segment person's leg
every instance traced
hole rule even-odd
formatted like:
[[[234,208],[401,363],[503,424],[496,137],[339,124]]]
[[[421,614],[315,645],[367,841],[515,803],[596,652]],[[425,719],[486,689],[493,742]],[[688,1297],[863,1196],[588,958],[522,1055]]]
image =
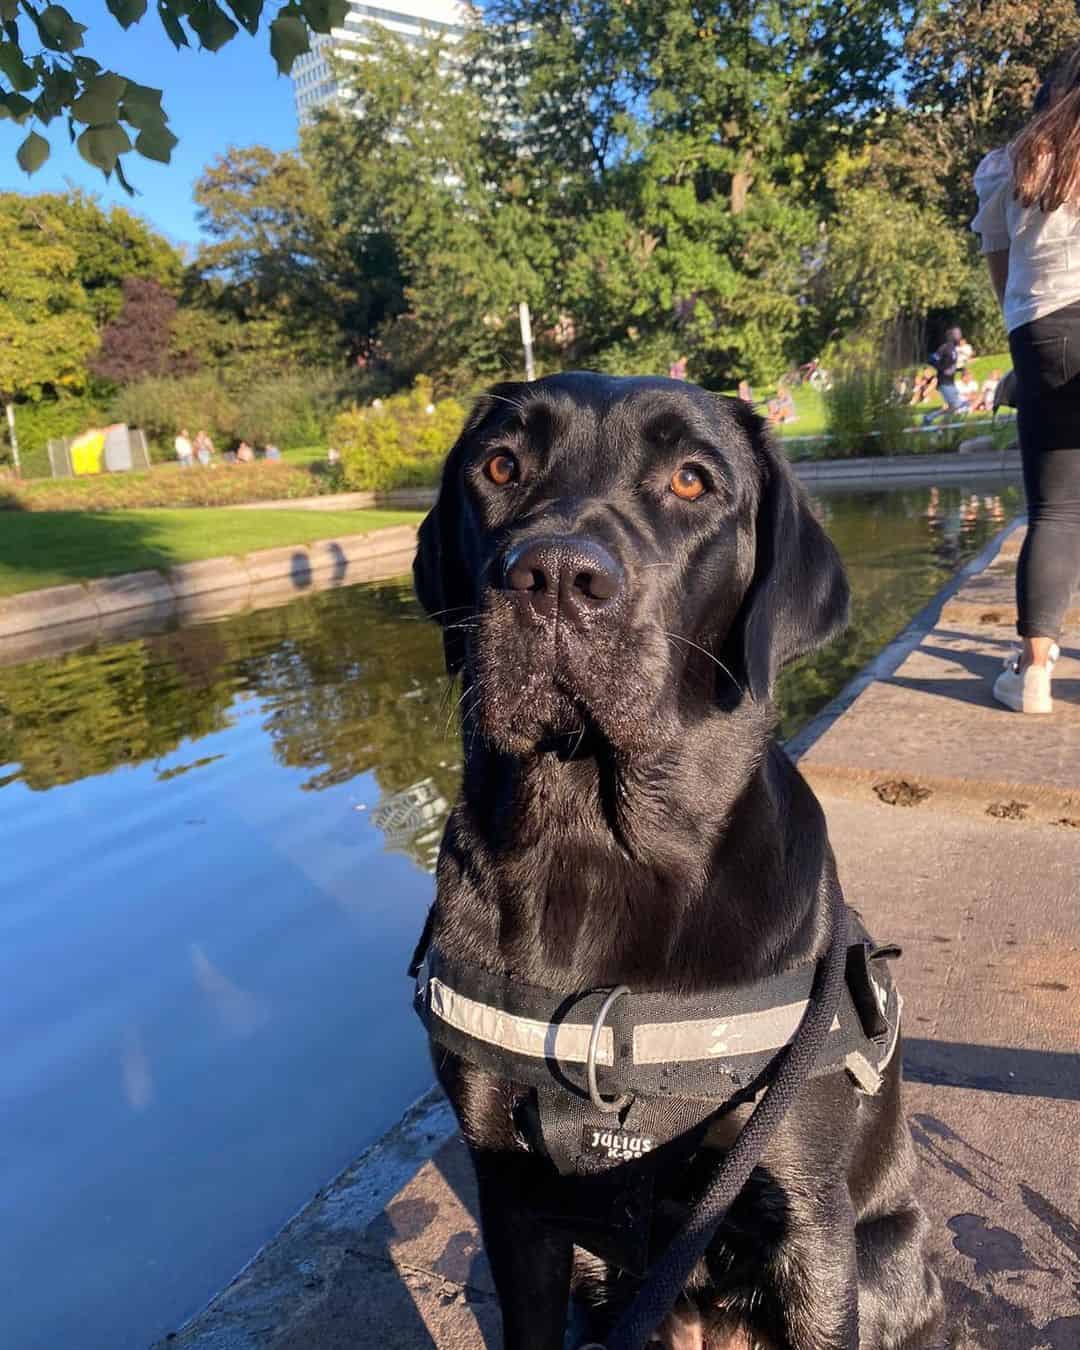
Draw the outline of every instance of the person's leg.
[[[1080,578],[1080,448],[1024,452],[1024,474],[1028,508],[1028,531],[1018,563],[1017,578],[1018,633],[1024,641],[1023,664],[1047,665],[1053,645],[1060,634],[1063,617]]]

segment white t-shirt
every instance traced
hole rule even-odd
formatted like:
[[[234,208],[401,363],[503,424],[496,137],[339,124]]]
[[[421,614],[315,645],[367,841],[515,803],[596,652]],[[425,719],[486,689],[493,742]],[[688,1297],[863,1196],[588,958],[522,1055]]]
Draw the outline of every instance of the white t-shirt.
[[[1036,205],[1026,209],[1015,197],[1010,146],[990,152],[977,167],[974,182],[980,206],[970,228],[981,236],[981,251],[985,254],[1009,249],[1009,269],[1003,308],[1008,332],[1080,300],[1080,212],[1067,204],[1047,214]]]
[[[189,458],[193,457],[193,449],[192,442],[185,436],[181,434],[176,436],[174,444],[177,458]]]

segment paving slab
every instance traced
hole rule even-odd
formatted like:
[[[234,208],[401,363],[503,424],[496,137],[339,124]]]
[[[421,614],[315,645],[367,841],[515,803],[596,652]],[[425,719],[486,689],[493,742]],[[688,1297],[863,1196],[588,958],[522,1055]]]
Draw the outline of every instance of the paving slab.
[[[994,817],[975,818],[821,795],[846,897],[864,915],[874,936],[904,947],[896,972],[905,1000],[905,1105],[921,1162],[920,1193],[932,1217],[933,1249],[949,1294],[949,1346],[969,1350],[1080,1347],[1080,1178],[1076,1146],[1080,1135],[1080,831]]]
[[[800,768],[816,788],[824,790],[833,777],[864,779],[868,792],[890,782],[908,783],[940,794],[979,794],[987,806],[999,801],[1024,800],[1029,792],[1070,814],[1080,798],[1080,641],[1064,641],[1053,685],[1055,713],[1048,717],[1024,717],[994,702],[991,685],[1018,639],[1009,626],[983,625],[977,631],[947,625],[946,615],[893,674],[872,683],[854,705],[859,714],[840,717],[800,760]]]

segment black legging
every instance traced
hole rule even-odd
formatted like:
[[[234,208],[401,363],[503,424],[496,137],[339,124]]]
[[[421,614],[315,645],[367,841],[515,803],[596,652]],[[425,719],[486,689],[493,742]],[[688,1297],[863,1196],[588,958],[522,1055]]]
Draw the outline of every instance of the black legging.
[[[1017,570],[1018,633],[1023,637],[1058,638],[1073,590],[1080,584],[1080,301],[1013,330],[1009,339],[1018,385],[1018,427],[1029,523]]]

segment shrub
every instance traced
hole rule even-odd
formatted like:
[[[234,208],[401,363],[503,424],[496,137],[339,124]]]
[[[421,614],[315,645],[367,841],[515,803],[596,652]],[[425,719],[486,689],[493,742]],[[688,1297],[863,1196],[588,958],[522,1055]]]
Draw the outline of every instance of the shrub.
[[[400,487],[423,486],[436,482],[443,458],[460,433],[465,420],[465,409],[452,397],[433,403],[431,383],[420,378],[410,392],[341,413],[334,421],[330,438],[341,454],[341,477],[349,489],[384,491]]]
[[[904,428],[910,424],[909,414],[895,387],[895,379],[891,370],[879,363],[849,363],[846,372],[834,378],[832,386],[825,395],[826,427],[834,443],[834,453],[839,457],[862,454],[886,454],[905,448]]]
[[[29,478],[50,476],[51,470],[47,450],[47,441],[76,435],[92,426],[105,424],[109,419],[104,411],[89,398],[72,396],[17,404],[14,412],[23,476]],[[0,460],[9,461],[11,457],[6,418],[0,414]]]
[[[262,500],[292,499],[317,494],[323,480],[308,469],[282,463],[260,463],[253,465],[218,464],[211,470],[164,465],[147,472],[106,474],[84,477],[30,482],[0,477],[0,509],[7,507],[33,511],[90,511],[163,507],[227,506]]]
[[[254,383],[237,395],[238,411],[236,430],[238,436],[255,445],[275,444],[283,448],[324,443],[331,422],[342,399],[342,381],[329,372],[312,372],[273,376]]]
[[[174,437],[185,426],[193,436],[200,429],[207,431],[220,450],[235,441],[239,411],[236,401],[222,386],[218,378],[209,374],[197,374],[183,378],[149,377],[129,385],[116,396],[110,410],[112,419],[142,429],[153,447],[166,458],[172,458]]]
[[[225,384],[219,375],[201,373],[181,378],[150,377],[133,383],[116,396],[111,407],[113,418],[142,428],[158,458],[172,459],[175,434],[184,426],[193,435],[201,428],[209,433],[219,451],[229,449],[241,438],[257,446],[272,442],[282,448],[325,443],[329,423],[349,390],[345,379],[326,371],[315,370],[290,374],[266,372],[258,376],[250,375],[238,387]]]

